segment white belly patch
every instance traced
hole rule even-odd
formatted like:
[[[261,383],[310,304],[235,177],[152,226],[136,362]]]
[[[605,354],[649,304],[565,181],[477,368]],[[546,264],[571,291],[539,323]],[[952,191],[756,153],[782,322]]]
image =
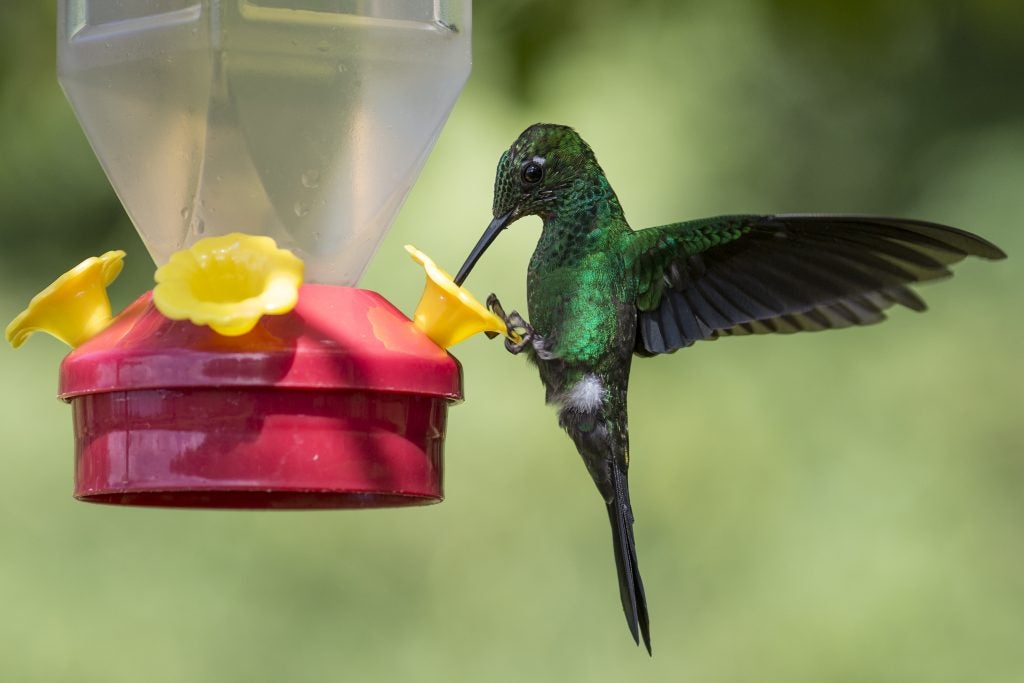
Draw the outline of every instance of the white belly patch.
[[[561,396],[559,403],[566,409],[574,410],[580,412],[591,412],[601,407],[605,396],[605,389],[596,375],[587,375]]]

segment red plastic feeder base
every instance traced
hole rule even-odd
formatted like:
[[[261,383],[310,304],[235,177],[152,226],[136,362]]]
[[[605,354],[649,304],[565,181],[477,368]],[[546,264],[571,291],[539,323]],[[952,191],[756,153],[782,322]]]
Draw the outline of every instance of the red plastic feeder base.
[[[376,293],[352,288],[305,285],[295,309],[287,315],[264,317],[252,333],[236,338],[221,337],[206,328],[165,319],[152,304],[148,293],[131,305],[105,331],[68,355],[61,367],[61,397],[72,403],[76,440],[75,497],[90,502],[131,505],[210,508],[354,508],[404,506],[439,502],[443,496],[443,445],[448,405],[461,399],[461,373],[457,361],[416,330],[405,316]]]

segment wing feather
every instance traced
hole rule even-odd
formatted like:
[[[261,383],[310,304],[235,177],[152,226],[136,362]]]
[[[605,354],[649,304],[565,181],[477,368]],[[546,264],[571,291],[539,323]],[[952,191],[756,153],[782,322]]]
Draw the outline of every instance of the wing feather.
[[[968,232],[929,222],[885,217],[803,214],[785,214],[768,216],[742,215],[713,218],[631,232],[623,256],[637,284],[638,327],[636,352],[643,355],[671,352],[700,340],[739,335],[812,331],[873,324],[885,320],[887,309],[896,304],[921,312],[926,305],[907,285],[951,276],[949,267],[970,255],[992,260],[1006,257],[998,247]]]

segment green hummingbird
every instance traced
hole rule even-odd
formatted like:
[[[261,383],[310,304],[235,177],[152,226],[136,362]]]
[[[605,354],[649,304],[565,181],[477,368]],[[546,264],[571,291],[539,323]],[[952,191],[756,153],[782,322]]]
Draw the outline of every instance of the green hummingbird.
[[[651,651],[649,612],[637,561],[627,475],[629,464],[627,390],[632,357],[670,353],[699,341],[728,336],[835,329],[881,322],[892,304],[923,312],[925,304],[907,285],[950,276],[948,266],[970,255],[992,260],[1005,258],[1004,252],[988,241],[960,229],[923,221],[875,216],[810,214],[732,215],[701,219],[634,231],[592,150],[571,127],[540,123],[527,128],[498,161],[493,200],[493,218],[454,280],[460,286],[483,253],[503,229],[523,216],[537,215],[544,225],[527,271],[528,322],[515,311],[507,315],[493,293],[487,305],[521,336],[521,342],[505,341],[510,353],[524,352],[537,365],[548,403],[557,405],[559,423],[573,440],[606,505],[611,526],[621,602],[632,637]]]

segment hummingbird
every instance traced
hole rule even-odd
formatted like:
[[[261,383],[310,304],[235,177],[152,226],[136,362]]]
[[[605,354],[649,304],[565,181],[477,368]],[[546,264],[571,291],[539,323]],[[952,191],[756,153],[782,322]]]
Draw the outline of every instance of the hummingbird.
[[[996,245],[964,230],[925,221],[877,216],[816,214],[728,215],[633,230],[594,152],[575,130],[565,125],[535,124],[523,131],[498,161],[493,197],[493,218],[454,279],[459,286],[500,232],[523,216],[539,215],[544,225],[527,269],[527,321],[516,311],[507,314],[493,293],[486,303],[510,328],[505,346],[512,354],[524,353],[538,367],[547,402],[557,407],[559,425],[569,434],[607,507],[622,607],[633,639],[651,652],[649,612],[637,560],[627,473],[630,463],[627,412],[627,391],[632,358],[671,353],[700,341],[724,337],[837,329],[879,323],[893,304],[923,312],[925,303],[908,285],[950,276],[949,266],[971,255],[991,260],[1006,258]]]

